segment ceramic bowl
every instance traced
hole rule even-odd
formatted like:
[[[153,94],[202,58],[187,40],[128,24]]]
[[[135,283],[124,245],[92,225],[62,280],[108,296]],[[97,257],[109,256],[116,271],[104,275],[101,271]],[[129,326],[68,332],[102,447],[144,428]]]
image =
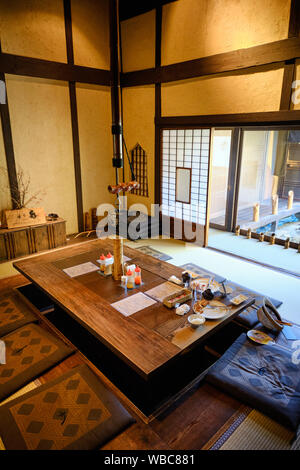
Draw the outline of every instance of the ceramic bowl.
[[[192,328],[196,328],[204,324],[205,323],[205,319],[202,315],[198,314],[193,314],[188,316],[188,321],[190,325]]]

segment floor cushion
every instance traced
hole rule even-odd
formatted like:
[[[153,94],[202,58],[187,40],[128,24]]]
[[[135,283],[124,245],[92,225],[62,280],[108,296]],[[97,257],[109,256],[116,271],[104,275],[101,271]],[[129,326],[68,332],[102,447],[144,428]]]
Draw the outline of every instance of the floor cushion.
[[[90,450],[98,448],[121,432],[134,420],[114,396],[100,381],[86,365],[76,367],[52,381],[47,383],[0,407],[0,434],[6,450]]]
[[[13,331],[22,326],[31,322],[37,321],[37,318],[34,314],[26,304],[15,291],[10,291],[12,292],[0,295],[0,337],[5,335],[12,331]]]
[[[255,299],[255,303],[254,305],[258,308],[262,306],[264,298],[266,297],[271,301],[273,305],[277,308],[282,305],[283,302],[279,300],[267,296],[256,291],[254,291],[236,283],[229,281],[230,282],[226,283],[226,287],[230,287],[234,289],[238,294],[243,294],[247,296],[249,296]]]
[[[8,396],[33,379],[71,354],[74,350],[52,334],[42,328],[36,324],[30,323],[1,338],[4,342],[6,347],[6,364],[0,366],[0,401]]]
[[[255,327],[259,322],[258,318],[257,317],[257,311],[255,307],[250,306],[235,318],[234,322],[235,322],[247,329],[251,329]]]
[[[258,345],[249,341],[244,332],[226,352],[210,369],[206,377],[209,383],[213,384],[242,401],[248,404],[293,430],[297,430],[300,420],[300,365],[294,359],[292,351],[276,344]]]

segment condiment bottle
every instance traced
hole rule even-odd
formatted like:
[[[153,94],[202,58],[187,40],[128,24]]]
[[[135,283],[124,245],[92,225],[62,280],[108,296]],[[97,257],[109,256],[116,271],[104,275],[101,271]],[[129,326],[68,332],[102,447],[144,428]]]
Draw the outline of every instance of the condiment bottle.
[[[127,287],[128,289],[132,289],[134,286],[134,276],[133,272],[129,269],[127,272]]]
[[[110,254],[112,253],[108,253],[106,257],[105,268],[104,274],[106,275],[110,275],[112,274],[112,270],[113,260],[114,260],[112,255]]]
[[[191,277],[190,273],[186,272],[183,272],[182,275],[182,279],[184,287],[189,287],[190,285]]]
[[[101,254],[100,259],[100,271],[103,272],[105,271],[105,265],[106,257],[103,255],[105,254]]]
[[[121,278],[121,286],[125,288],[127,287],[127,277],[126,275],[122,275]]]
[[[135,284],[137,285],[141,285],[141,268],[140,268],[137,266],[136,265],[135,272]]]

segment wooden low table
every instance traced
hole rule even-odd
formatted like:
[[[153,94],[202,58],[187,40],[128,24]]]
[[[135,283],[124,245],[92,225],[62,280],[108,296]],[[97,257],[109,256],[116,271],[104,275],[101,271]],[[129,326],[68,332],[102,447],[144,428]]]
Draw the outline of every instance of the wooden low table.
[[[102,253],[113,252],[113,245],[111,239],[93,241],[14,263],[16,269],[52,298],[65,312],[78,322],[123,362],[138,374],[144,383],[149,383],[151,379],[165,373],[166,369],[189,351],[203,343],[210,336],[223,327],[245,309],[255,302],[251,298],[238,307],[232,307],[227,315],[218,321],[207,320],[204,325],[194,329],[189,326],[186,315],[182,317],[175,314],[175,309],[169,309],[159,302],[135,313],[128,317],[124,316],[111,306],[110,304],[126,297],[125,291],[113,277],[105,277],[97,272],[88,273],[74,278],[70,277],[62,270],[90,261],[97,265],[97,261]],[[144,254],[137,250],[124,246],[124,255],[131,258],[131,262],[139,265],[142,269],[143,286],[127,291],[127,296],[146,291],[164,282],[173,274],[180,277],[183,269]]]

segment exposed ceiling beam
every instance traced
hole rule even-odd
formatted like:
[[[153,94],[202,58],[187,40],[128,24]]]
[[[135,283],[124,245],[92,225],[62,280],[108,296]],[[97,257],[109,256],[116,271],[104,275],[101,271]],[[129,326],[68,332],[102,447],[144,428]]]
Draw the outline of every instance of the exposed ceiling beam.
[[[202,58],[169,65],[160,67],[137,71],[133,72],[123,73],[121,77],[121,84],[123,87],[134,86],[156,83],[163,83],[193,78],[206,75],[229,72],[246,68],[282,62],[300,57],[300,38],[291,38],[230,52],[218,54]]]
[[[111,84],[111,72],[108,70],[104,70],[57,62],[27,57],[4,53],[0,53],[0,72],[9,74],[29,76],[35,77],[68,81],[73,81],[92,84],[109,85]]]
[[[161,127],[166,127],[195,126],[243,126],[257,126],[266,125],[271,126],[294,125],[299,126],[300,122],[300,110],[283,110],[281,111],[259,112],[247,113],[225,114],[210,115],[178,116],[162,117],[154,119],[156,124]]]

